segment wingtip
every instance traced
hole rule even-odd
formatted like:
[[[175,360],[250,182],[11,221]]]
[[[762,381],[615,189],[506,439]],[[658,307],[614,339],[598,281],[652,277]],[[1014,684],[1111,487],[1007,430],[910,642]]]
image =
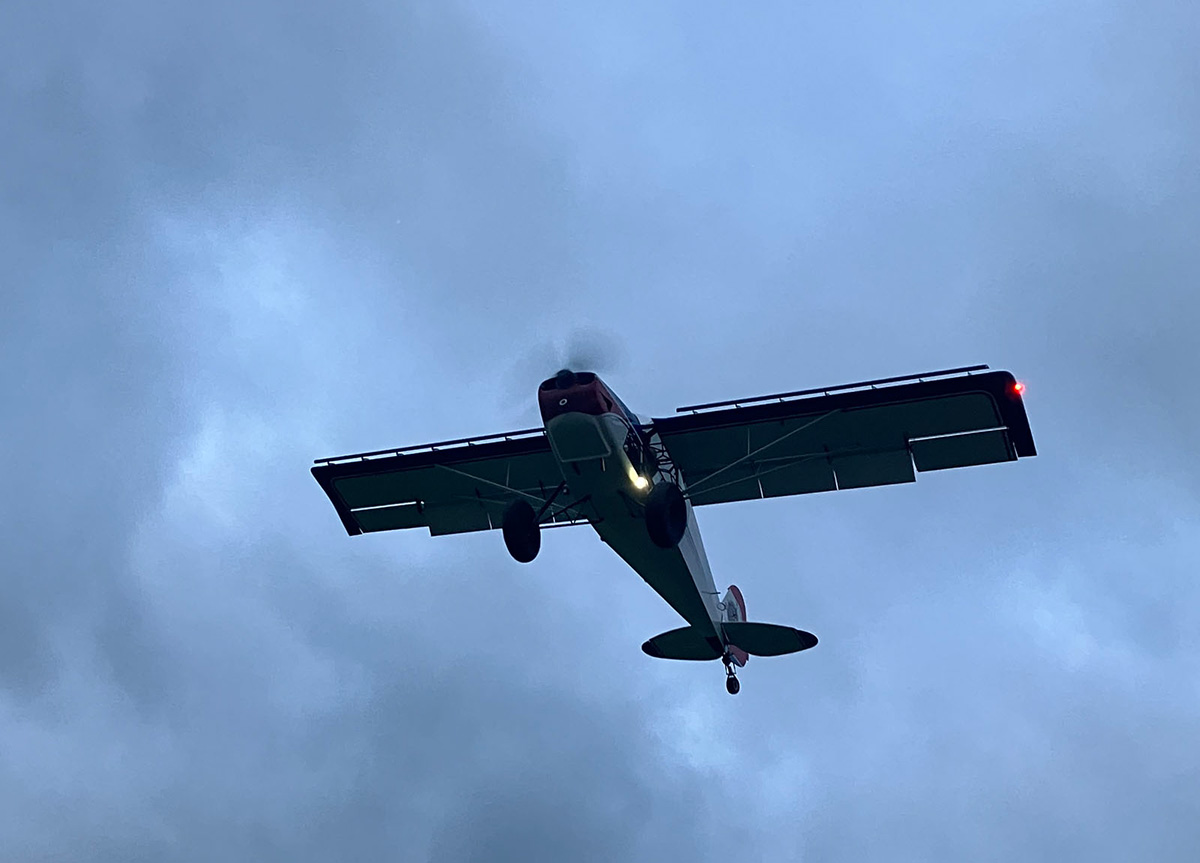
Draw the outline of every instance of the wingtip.
[[[800,650],[805,650],[813,648],[819,643],[819,639],[813,634],[806,631],[795,629],[794,631],[801,646]]]

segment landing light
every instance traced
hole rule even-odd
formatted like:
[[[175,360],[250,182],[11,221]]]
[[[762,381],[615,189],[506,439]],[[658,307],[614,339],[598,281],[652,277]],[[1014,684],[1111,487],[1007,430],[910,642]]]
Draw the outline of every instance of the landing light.
[[[649,481],[644,477],[636,474],[632,480],[633,484],[637,489],[642,490],[646,489],[649,485]]]

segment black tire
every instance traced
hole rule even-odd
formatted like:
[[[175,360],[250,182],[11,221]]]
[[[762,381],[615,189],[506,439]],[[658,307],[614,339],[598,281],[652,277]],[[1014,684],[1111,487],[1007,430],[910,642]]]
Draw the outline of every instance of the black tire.
[[[660,548],[667,549],[676,547],[684,534],[687,524],[687,513],[686,502],[678,486],[668,481],[663,481],[654,486],[647,498],[645,506],[645,517],[647,530],[653,543]]]
[[[727,676],[726,683],[727,692],[731,695],[735,695],[739,693],[740,689],[740,682],[736,676]]]
[[[518,500],[511,503],[504,513],[502,529],[505,544],[510,554],[518,563],[529,563],[535,559],[540,549],[540,530],[535,512],[530,504],[524,500]]]

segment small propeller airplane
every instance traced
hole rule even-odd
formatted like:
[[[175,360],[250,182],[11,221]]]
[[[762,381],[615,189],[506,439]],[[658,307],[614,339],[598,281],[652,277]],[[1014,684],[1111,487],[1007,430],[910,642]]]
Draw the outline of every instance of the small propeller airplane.
[[[675,416],[651,419],[634,414],[595,373],[563,369],[537,388],[543,428],[318,460],[312,471],[350,535],[425,526],[433,536],[500,528],[509,553],[517,562],[531,563],[539,553],[543,528],[589,524],[689,625],[652,637],[641,646],[645,654],[663,659],[723,661],[730,695],[741,689],[736,672],[751,656],[774,656],[803,651],[818,644],[812,633],[786,626],[748,621],[743,593],[734,585],[720,598],[701,539],[693,507],[719,503],[912,482],[919,472],[1011,461],[1037,455],[1018,383],[1010,373],[976,366],[678,408]]]

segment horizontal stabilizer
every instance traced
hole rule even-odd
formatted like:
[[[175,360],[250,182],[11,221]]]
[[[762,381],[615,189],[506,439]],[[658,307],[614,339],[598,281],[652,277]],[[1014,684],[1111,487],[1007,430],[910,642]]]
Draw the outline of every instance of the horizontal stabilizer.
[[[816,636],[808,632],[780,625],[752,622],[726,622],[723,626],[726,637],[730,643],[755,656],[777,656],[801,651],[814,647],[818,642]]]
[[[704,661],[719,659],[723,654],[721,642],[711,631],[706,635],[692,625],[663,633],[645,642],[642,646],[643,652],[652,657],[668,659]]]

